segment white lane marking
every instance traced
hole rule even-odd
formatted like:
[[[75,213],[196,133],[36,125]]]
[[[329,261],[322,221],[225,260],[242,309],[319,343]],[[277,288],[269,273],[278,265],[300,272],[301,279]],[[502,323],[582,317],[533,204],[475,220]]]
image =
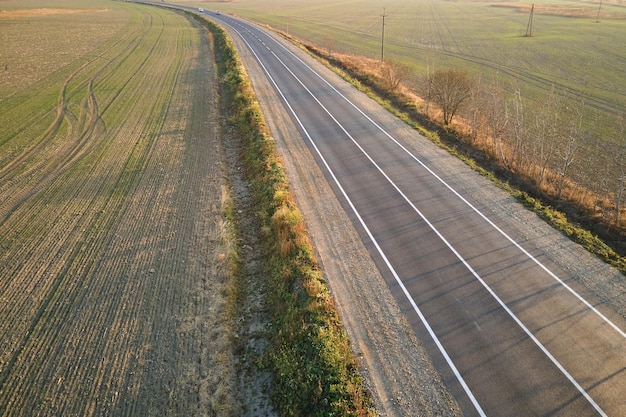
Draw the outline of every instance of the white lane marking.
[[[499,297],[461,255],[434,226],[358,143],[332,114],[277,55],[271,52],[277,60],[288,71],[360,150],[393,187],[462,263],[528,336],[587,400],[601,416],[608,416],[584,389]],[[414,301],[368,228],[319,150],[282,92],[249,43],[242,37],[273,84],[289,108],[318,154],[357,217],[400,286],[443,354],[470,398],[474,404],[478,412],[484,415],[483,411],[464,381]],[[342,97],[404,150],[456,195],[460,198],[482,217],[546,271],[575,294],[609,323],[613,324],[572,289],[570,288],[504,232],[500,229],[431,170],[399,143],[348,99],[339,92],[314,70],[285,48],[291,54]],[[621,332],[617,326],[613,325],[617,330]]]
[[[397,140],[375,121],[343,94],[339,91],[316,71],[305,62],[279,42],[270,37],[273,41],[289,54],[291,55],[333,90],[379,130],[426,170],[457,197],[465,203],[468,207],[482,218],[491,226],[537,265],[542,269],[586,306],[586,307],[597,315],[624,338],[626,338],[626,331],[621,329],[600,311],[585,299],[553,272],[530,253],[520,244],[499,227],[470,202],[466,199],[449,184],[437,174],[415,155]]]
[[[242,39],[248,46],[262,68],[280,95],[301,128],[316,151],[333,180],[339,189],[351,208],[387,266],[415,311],[424,325],[456,377],[470,399],[477,411],[482,416],[487,416],[484,412],[445,349],[414,300],[410,294],[368,227],[329,165],[298,116],[267,69],[260,60],[251,45],[242,36]],[[279,62],[284,65],[277,56]],[[232,28],[239,33],[236,28]],[[299,79],[295,78],[301,83]]]
[[[379,130],[426,170],[457,197],[465,203],[468,207],[482,218],[491,226],[550,276],[566,289],[580,301],[590,310],[600,317],[603,321],[615,330],[621,336],[626,339],[626,331],[621,329],[607,317],[560,278],[531,254],[522,246],[499,227],[437,174],[409,150],[392,136],[381,126],[349,99],[339,91],[316,71],[283,45],[275,41],[283,49],[295,58],[332,89],[371,123]]]
[[[386,265],[423,324],[458,381],[480,416],[486,417],[485,413],[467,384],[441,342],[428,322],[413,298],[385,254],[338,179],[298,116],[286,98],[270,73],[261,61],[252,47],[242,35],[242,40],[247,44],[250,50],[263,70],[282,98],[284,102],[320,158],[333,180],[362,226]],[[234,30],[241,35],[239,31],[231,25],[229,25]]]

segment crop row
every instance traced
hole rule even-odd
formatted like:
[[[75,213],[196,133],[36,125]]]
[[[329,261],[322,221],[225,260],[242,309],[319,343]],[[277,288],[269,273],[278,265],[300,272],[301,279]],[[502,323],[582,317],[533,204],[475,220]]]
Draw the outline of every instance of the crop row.
[[[192,104],[188,95],[192,67],[194,78],[201,75],[195,46],[200,36],[181,16],[154,8],[123,3],[129,18],[127,26],[62,78],[59,72],[50,75],[49,84],[56,86],[56,101],[32,92],[30,101],[16,104],[15,115],[39,112],[30,126],[14,125],[4,145],[19,162],[6,170],[0,193],[4,202],[0,227],[0,316],[4,317],[0,326],[0,415],[55,415],[132,414],[161,411],[176,384],[174,360],[179,322],[187,313],[180,307],[198,285],[184,280],[190,256],[199,209],[195,194],[198,159],[193,159],[193,166],[184,166],[185,153],[189,151],[185,140]],[[155,396],[142,396],[146,379],[154,383]],[[10,164],[10,160],[1,163],[0,170]],[[28,125],[30,118],[19,119]],[[192,138],[202,144],[197,134]]]

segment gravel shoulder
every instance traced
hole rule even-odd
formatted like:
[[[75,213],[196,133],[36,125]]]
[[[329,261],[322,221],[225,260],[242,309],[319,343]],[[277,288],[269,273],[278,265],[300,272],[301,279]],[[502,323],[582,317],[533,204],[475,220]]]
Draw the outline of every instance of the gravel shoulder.
[[[379,273],[356,230],[323,175],[300,133],[280,102],[276,100],[275,91],[262,71],[233,32],[230,33],[253,84],[267,123],[274,138],[298,205],[304,216],[318,259],[323,270],[366,383],[376,405],[377,412],[382,416],[427,415],[449,416],[460,415],[457,405],[446,391],[440,378],[402,313],[383,278]],[[290,45],[294,52],[309,60],[308,55]],[[311,64],[321,71],[328,71],[312,60]]]

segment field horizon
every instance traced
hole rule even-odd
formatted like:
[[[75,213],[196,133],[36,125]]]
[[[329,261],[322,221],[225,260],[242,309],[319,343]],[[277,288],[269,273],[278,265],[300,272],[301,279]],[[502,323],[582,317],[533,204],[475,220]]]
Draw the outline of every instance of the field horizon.
[[[280,0],[220,2],[198,0],[184,4],[203,5],[207,10],[216,9],[254,20],[329,51],[380,58],[382,50],[382,14],[385,14],[384,56],[411,67],[416,75],[423,75],[438,68],[462,68],[477,78],[487,81],[499,79],[512,89],[518,89],[531,100],[540,100],[552,87],[565,92],[575,100],[582,100],[607,125],[617,115],[626,113],[626,82],[621,74],[626,55],[623,41],[626,37],[626,5],[620,2],[600,3],[572,1],[550,0],[535,4],[532,37],[527,37],[530,6],[514,2],[424,0],[420,1],[392,0],[383,5],[375,1],[317,1],[285,2]],[[607,134],[615,130],[609,129],[602,132]]]

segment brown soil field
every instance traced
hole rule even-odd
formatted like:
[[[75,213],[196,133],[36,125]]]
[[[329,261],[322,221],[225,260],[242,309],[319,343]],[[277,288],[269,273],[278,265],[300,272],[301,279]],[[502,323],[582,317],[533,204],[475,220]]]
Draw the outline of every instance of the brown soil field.
[[[43,16],[52,15],[67,14],[90,13],[94,10],[84,9],[85,10],[77,9],[50,9],[44,8],[42,9],[20,10],[13,10],[9,11],[5,10],[0,10],[0,19],[11,19],[36,16]],[[108,9],[102,9],[98,11],[104,12]]]
[[[105,38],[92,38],[97,56],[79,57],[66,68],[54,66],[36,76],[48,87],[41,91],[38,83],[24,82],[17,93],[0,100],[4,119],[0,124],[0,338],[0,416],[97,416],[101,415],[184,416],[240,415],[235,357],[233,350],[234,278],[230,267],[234,241],[232,229],[224,213],[229,199],[221,141],[213,52],[206,32],[181,15],[147,6],[107,3],[119,15],[131,16]],[[68,16],[48,15],[47,20]],[[49,56],[41,50],[41,60]]]

